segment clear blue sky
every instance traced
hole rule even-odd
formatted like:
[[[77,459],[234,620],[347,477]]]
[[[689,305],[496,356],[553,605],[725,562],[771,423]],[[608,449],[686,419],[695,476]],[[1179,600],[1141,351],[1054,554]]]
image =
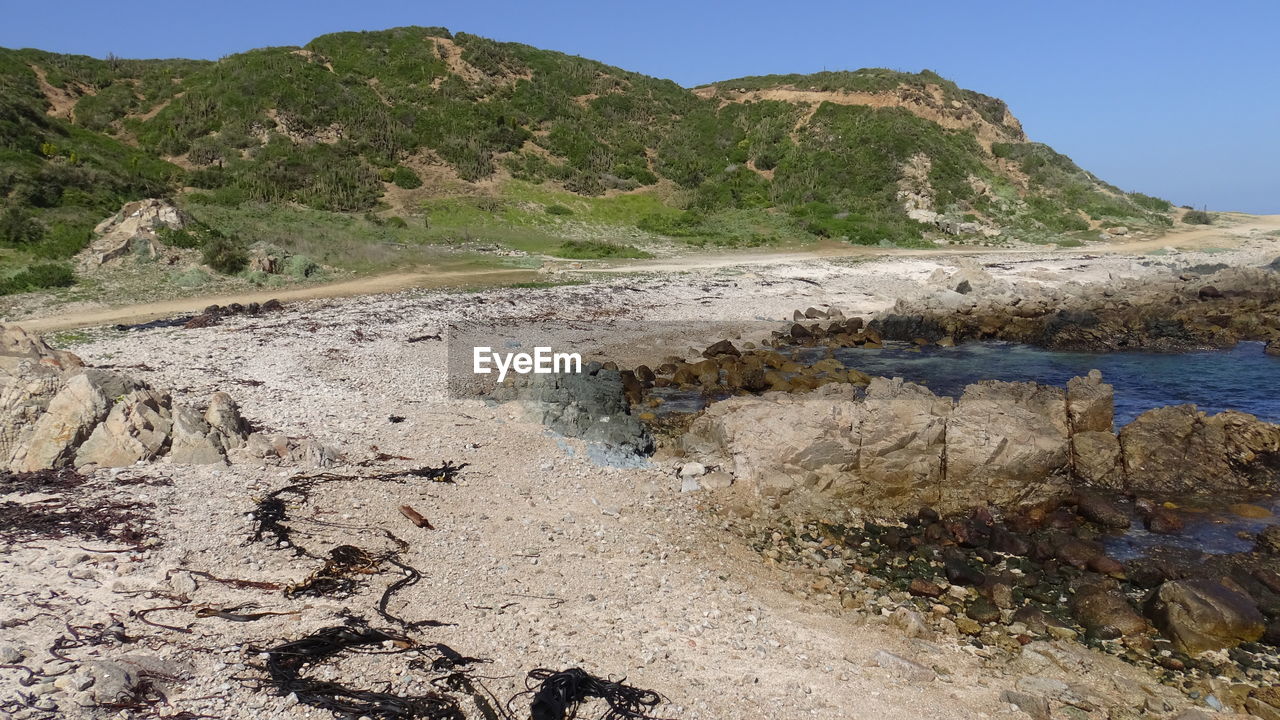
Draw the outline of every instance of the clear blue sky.
[[[428,24],[580,55],[691,86],[746,75],[882,66],[905,70],[932,69],[966,87],[1006,99],[1032,139],[1048,143],[1108,181],[1184,204],[1280,214],[1280,2],[1257,0],[974,1],[782,2],[775,0],[621,2],[549,0],[471,2],[239,0],[105,2],[0,0],[0,47],[30,47],[98,56],[215,58],[254,47],[302,44],[324,32]]]

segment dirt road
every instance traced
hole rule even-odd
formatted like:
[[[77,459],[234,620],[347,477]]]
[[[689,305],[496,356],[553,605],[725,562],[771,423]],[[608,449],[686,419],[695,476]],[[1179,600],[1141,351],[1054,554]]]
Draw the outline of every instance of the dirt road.
[[[204,296],[71,312],[14,322],[27,329],[42,332],[112,324],[145,322],[157,318],[198,311],[211,304],[262,302],[272,298],[287,301],[380,294],[415,288],[478,287],[502,285],[538,279],[536,271],[517,269],[465,269],[439,272],[412,271],[362,277],[341,282],[296,289]],[[904,249],[831,243],[796,251],[742,251],[688,255],[683,257],[623,262],[595,267],[588,265],[584,270],[610,274],[675,272],[741,266],[757,266],[833,258],[936,257],[1024,253],[1050,254],[1059,251],[1052,246],[1037,246],[1016,250],[1006,248]],[[1181,249],[1202,249],[1210,247],[1234,247],[1251,235],[1280,230],[1280,215],[1263,216],[1224,214],[1226,224],[1174,231],[1160,237],[1087,246],[1086,252],[1098,254],[1138,253],[1172,246]],[[1080,247],[1062,251],[1080,253]]]

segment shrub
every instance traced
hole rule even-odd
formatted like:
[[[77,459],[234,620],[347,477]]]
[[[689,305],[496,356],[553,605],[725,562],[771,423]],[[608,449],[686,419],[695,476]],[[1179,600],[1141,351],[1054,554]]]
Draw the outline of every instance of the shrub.
[[[391,216],[385,219],[385,226],[398,229],[404,229],[408,227],[407,222],[402,218],[398,216]]]
[[[35,291],[40,289],[71,286],[74,282],[75,278],[72,268],[67,263],[44,263],[31,266],[8,278],[0,279],[0,295],[4,295]]]
[[[185,229],[179,230],[166,227],[161,227],[156,230],[156,234],[161,243],[171,247],[187,249],[193,249],[201,247],[203,243],[201,238],[198,234]]]
[[[204,286],[210,279],[209,274],[200,268],[191,268],[187,270],[179,273],[175,273],[170,276],[171,282],[179,287],[188,288],[194,288]]]
[[[216,234],[212,234],[203,244],[202,261],[215,270],[224,274],[234,274],[242,270],[247,266],[249,258],[248,251],[239,238]]]
[[[1212,224],[1213,220],[1211,215],[1207,212],[1203,210],[1189,210],[1183,215],[1182,220],[1185,224],[1202,225],[1207,225]]]
[[[395,167],[391,175],[391,182],[397,186],[404,189],[415,189],[422,186],[422,180],[413,170],[407,167],[401,165]]]
[[[547,214],[565,216],[573,214],[573,211],[569,208],[563,205],[557,204],[553,204],[546,207],[545,211]]]
[[[0,218],[0,243],[11,246],[21,246],[30,245],[40,242],[44,236],[44,227],[27,212],[17,207],[8,207]]]
[[[576,259],[625,258],[643,258],[652,257],[651,254],[629,245],[620,245],[601,241],[589,240],[572,240],[564,242],[554,254],[560,257]]]
[[[304,255],[293,255],[286,260],[284,270],[285,273],[299,280],[313,276],[320,270],[320,266],[310,258]]]

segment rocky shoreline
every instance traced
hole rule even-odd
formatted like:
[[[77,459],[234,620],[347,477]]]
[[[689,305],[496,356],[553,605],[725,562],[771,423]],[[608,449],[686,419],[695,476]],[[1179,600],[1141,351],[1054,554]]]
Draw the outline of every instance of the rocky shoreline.
[[[541,290],[427,293],[286,305],[268,319],[231,312],[216,325],[91,332],[73,349],[89,369],[121,373],[168,399],[169,422],[186,409],[202,418],[216,391],[233,396],[250,434],[310,439],[334,450],[330,466],[308,472],[297,458],[224,453],[228,462],[181,465],[168,449],[138,463],[35,477],[5,474],[6,503],[28,509],[61,503],[93,523],[67,535],[7,536],[0,572],[8,591],[0,653],[31,670],[3,670],[12,718],[100,717],[118,678],[168,677],[159,713],[304,719],[329,716],[293,695],[274,695],[261,684],[271,674],[261,654],[342,625],[343,612],[375,609],[389,587],[398,586],[385,610],[407,622],[444,621],[409,633],[422,649],[439,642],[485,660],[486,686],[501,699],[519,693],[528,667],[581,667],[659,691],[671,701],[657,712],[680,718],[986,718],[1015,711],[1038,717],[1170,717],[1237,708],[1267,719],[1272,708],[1274,608],[1261,572],[1274,563],[1274,533],[1250,537],[1250,551],[1219,555],[1147,553],[1142,561],[1112,551],[1116,534],[1173,529],[1190,518],[1173,486],[1139,490],[1122,462],[1108,485],[1080,481],[1086,433],[1106,433],[1125,457],[1126,430],[1110,427],[1104,380],[1085,376],[1070,389],[988,382],[958,400],[864,374],[824,356],[842,334],[878,343],[869,321],[900,297],[923,297],[938,290],[929,275],[954,273],[953,261],[913,260],[843,266],[820,264]],[[850,517],[854,499],[840,507],[802,472],[784,468],[785,482],[739,477],[721,447],[697,461],[677,442],[691,427],[650,400],[685,392],[712,402],[699,427],[745,412],[793,406],[797,423],[830,434],[811,461],[848,456],[855,415],[875,403],[886,450],[913,433],[895,417],[926,419],[945,464],[922,475],[947,479],[955,510],[894,498],[875,516]],[[590,382],[544,385],[531,408],[450,397],[444,332],[452,325],[498,320],[584,326],[596,337],[616,316],[644,319],[632,335],[592,345]],[[1178,410],[1132,438],[1130,454],[1164,436],[1192,446],[1233,487],[1266,488],[1266,425]],[[352,652],[310,669],[316,679],[408,697],[430,692],[429,673],[406,663],[415,653]],[[1241,628],[1216,635],[1235,647],[1198,653],[1162,619],[1201,595],[1233,597],[1246,592],[1264,619],[1260,637],[1246,607]],[[1015,497],[1017,483],[998,474],[1057,468],[1017,509],[962,508],[964,461]],[[683,318],[711,315],[740,321],[741,335],[703,325],[665,345],[644,338]],[[378,564],[341,598],[303,594],[360,558]],[[657,442],[656,455],[627,465],[594,447],[632,440],[635,451]],[[777,469],[788,454],[741,447],[757,467]],[[259,603],[260,620],[231,622],[218,614],[247,604]],[[422,581],[404,587],[385,554],[421,571]],[[293,530],[289,547],[257,525],[266,516]],[[1040,271],[1012,264],[1016,271],[987,268],[997,280],[1014,282]],[[50,368],[49,399],[65,389],[66,369]],[[1115,615],[1086,627],[1080,614],[1095,605]],[[1133,477],[1166,477],[1174,466],[1160,460]],[[989,447],[959,437],[964,433],[1006,433]],[[452,484],[410,474],[453,467]],[[463,717],[486,717],[466,694],[459,696]],[[830,418],[803,415],[822,401],[833,407]],[[589,421],[595,412],[611,418],[608,431]],[[887,453],[906,468],[920,459]],[[1128,260],[1096,263],[1111,272]]]

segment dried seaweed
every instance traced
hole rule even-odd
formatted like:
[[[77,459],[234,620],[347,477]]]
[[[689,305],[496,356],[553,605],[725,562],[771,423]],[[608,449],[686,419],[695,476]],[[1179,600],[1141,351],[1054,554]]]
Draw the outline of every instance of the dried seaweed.
[[[91,505],[82,505],[63,497],[38,502],[26,503],[6,502],[0,505],[0,539],[10,543],[37,537],[54,539],[72,536],[101,541],[138,545],[149,537],[141,528],[150,517],[142,512],[154,508],[150,503],[132,502],[100,501]]]
[[[150,517],[151,504],[90,497],[85,488],[89,480],[75,471],[62,469],[20,473],[0,473],[0,493],[46,493],[54,496],[31,502],[7,501],[0,505],[0,540],[12,543],[37,537],[56,539],[71,536],[137,546],[149,537],[143,530]]]
[[[302,676],[303,671],[308,665],[331,660],[347,649],[380,644],[388,641],[405,646],[413,646],[407,638],[369,627],[361,618],[349,618],[347,625],[327,627],[298,640],[282,644],[266,650],[266,671],[271,683],[280,695],[294,694],[301,703],[349,717],[367,716],[392,720],[423,718],[430,720],[466,720],[456,700],[442,692],[430,692],[413,696],[401,696],[392,693],[353,689],[334,682],[320,681]]]
[[[301,583],[287,587],[284,594],[289,597],[300,596],[330,596],[341,597],[348,596],[356,590],[359,584],[356,576],[372,574],[378,572],[383,559],[372,555],[360,548],[350,545],[340,545],[331,549],[323,565]]]
[[[526,681],[526,691],[513,697],[507,704],[508,713],[517,698],[532,696],[530,707],[531,720],[573,720],[585,700],[596,698],[604,701],[608,708],[599,720],[658,720],[648,713],[664,700],[657,692],[627,686],[624,681],[615,682],[596,677],[579,668],[557,671],[544,668],[529,671]]]

